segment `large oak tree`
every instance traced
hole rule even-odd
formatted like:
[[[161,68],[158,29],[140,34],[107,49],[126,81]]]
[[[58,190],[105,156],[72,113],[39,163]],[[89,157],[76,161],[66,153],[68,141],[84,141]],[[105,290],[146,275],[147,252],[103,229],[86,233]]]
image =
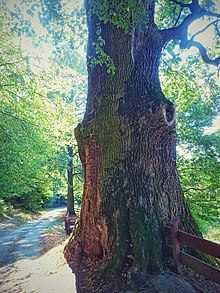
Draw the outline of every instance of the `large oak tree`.
[[[78,226],[66,249],[66,256],[78,262],[82,259],[92,256],[104,262],[107,273],[122,273],[126,275],[136,275],[140,273],[157,272],[162,268],[166,254],[164,228],[171,219],[178,217],[181,223],[181,228],[192,233],[200,235],[199,230],[189,210],[181,189],[176,168],[176,152],[175,107],[162,92],[159,77],[159,68],[162,51],[168,42],[176,39],[182,48],[197,47],[204,62],[218,66],[220,58],[211,58],[202,44],[195,40],[196,34],[188,37],[188,28],[195,20],[208,16],[218,32],[217,26],[220,15],[216,13],[212,6],[208,7],[198,0],[186,1],[169,0],[163,1],[146,0],[138,1],[131,0],[121,1],[101,1],[88,0],[85,4],[87,13],[88,31],[88,94],[86,111],[82,123],[77,126],[76,133],[84,174],[83,204]],[[159,15],[160,24],[155,18]],[[169,13],[164,13],[167,8]]]

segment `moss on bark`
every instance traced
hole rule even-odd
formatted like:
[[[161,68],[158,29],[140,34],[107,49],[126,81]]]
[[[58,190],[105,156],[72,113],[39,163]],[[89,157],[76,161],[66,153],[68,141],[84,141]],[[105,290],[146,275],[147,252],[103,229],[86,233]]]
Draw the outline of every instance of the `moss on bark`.
[[[116,72],[113,76],[106,73],[106,68],[98,66],[88,69],[89,75],[88,103],[83,123],[75,130],[84,172],[84,186],[82,208],[78,229],[74,238],[69,244],[66,251],[70,251],[69,255],[78,259],[78,256],[94,257],[105,265],[105,270],[110,274],[118,273],[121,277],[134,275],[138,272],[142,274],[159,271],[163,265],[163,249],[165,245],[165,239],[163,233],[164,228],[170,219],[177,217],[184,219],[183,225],[187,231],[198,233],[198,229],[189,211],[181,190],[176,169],[175,142],[176,138],[175,127],[174,106],[166,99],[161,91],[158,72],[160,56],[163,46],[163,39],[158,37],[159,32],[153,26],[151,30],[135,30],[132,35],[127,35],[120,29],[109,23],[105,24],[99,20],[105,43],[105,51],[111,55],[116,66]],[[88,55],[96,54],[92,45],[96,37],[96,30],[97,16],[92,16],[88,19],[89,29],[89,38]],[[103,274],[103,265],[99,269]]]

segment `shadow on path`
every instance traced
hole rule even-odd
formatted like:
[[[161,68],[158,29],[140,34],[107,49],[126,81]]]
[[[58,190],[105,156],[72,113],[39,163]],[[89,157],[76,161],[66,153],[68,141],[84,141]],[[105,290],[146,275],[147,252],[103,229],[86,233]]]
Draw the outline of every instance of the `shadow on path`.
[[[50,210],[38,219],[28,223],[22,225],[18,227],[13,229],[0,231],[1,235],[0,242],[0,267],[6,265],[12,264],[16,261],[22,259],[34,259],[41,255],[45,252],[43,248],[39,244],[39,240],[40,236],[57,218],[66,208],[60,208],[58,209]]]
[[[48,292],[61,293],[59,286],[63,286],[64,292],[77,292],[74,288],[75,280],[74,276],[65,261],[62,252],[63,246],[60,245],[52,249],[45,254],[45,250],[40,244],[41,236],[46,230],[60,215],[66,208],[59,208],[45,212],[44,215],[33,221],[11,229],[0,229],[0,293],[7,292],[24,292],[28,293],[35,292]],[[71,291],[68,291],[65,278],[68,273],[71,280]],[[51,291],[46,291],[50,283]],[[62,275],[61,271],[66,271]]]

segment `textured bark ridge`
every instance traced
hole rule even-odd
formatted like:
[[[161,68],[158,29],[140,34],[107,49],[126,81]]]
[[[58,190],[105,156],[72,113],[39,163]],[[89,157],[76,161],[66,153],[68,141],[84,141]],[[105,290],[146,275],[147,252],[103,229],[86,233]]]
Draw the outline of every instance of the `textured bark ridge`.
[[[176,168],[176,153],[175,108],[164,96],[161,90],[158,74],[160,56],[164,44],[161,36],[155,27],[147,30],[139,28],[132,35],[126,35],[121,29],[117,29],[110,23],[105,25],[99,21],[105,43],[105,51],[112,57],[117,69],[115,75],[107,74],[104,66],[88,67],[89,77],[88,102],[85,116],[83,122],[77,128],[76,133],[84,174],[84,189],[81,215],[75,237],[71,239],[66,249],[66,256],[77,261],[83,256],[87,257],[92,256],[105,262],[107,271],[119,272],[125,275],[160,271],[166,254],[165,247],[164,227],[171,218],[180,217],[182,228],[195,234],[199,233],[184,199],[181,189]],[[96,38],[95,30],[97,18],[93,16],[88,20],[89,36],[88,55],[95,55],[94,49],[92,45]]]

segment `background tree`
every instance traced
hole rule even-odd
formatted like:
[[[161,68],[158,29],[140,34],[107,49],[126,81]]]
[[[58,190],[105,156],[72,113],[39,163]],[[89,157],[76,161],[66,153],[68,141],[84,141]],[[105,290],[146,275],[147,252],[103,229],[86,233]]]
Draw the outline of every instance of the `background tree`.
[[[83,257],[95,257],[102,260],[100,270],[105,272],[121,282],[124,277],[131,281],[152,272],[161,270],[166,253],[165,248],[164,227],[171,218],[178,217],[181,221],[181,228],[194,234],[201,235],[183,196],[176,169],[176,152],[175,109],[174,104],[165,97],[161,89],[159,77],[159,66],[163,48],[172,40],[177,40],[182,48],[197,47],[204,62],[218,66],[220,57],[209,56],[204,46],[195,40],[195,35],[188,38],[188,27],[197,19],[207,16],[216,20],[211,23],[215,25],[220,15],[214,11],[213,5],[201,4],[196,0],[180,2],[175,0],[169,1],[156,1],[105,1],[86,1],[88,29],[88,48],[87,53],[89,82],[86,112],[83,120],[76,130],[76,135],[85,178],[84,184],[83,203],[79,224],[74,237],[70,241],[66,249],[66,257],[78,261]]]
[[[177,165],[183,190],[192,212],[202,230],[207,235],[209,231],[213,238],[214,227],[218,227],[219,209],[218,210],[219,202],[219,155],[218,142],[219,136],[218,132],[214,132],[214,127],[211,133],[207,130],[214,118],[216,118],[219,112],[219,97],[218,72],[210,69],[201,59],[200,56],[195,56],[189,55],[186,61],[182,62],[179,54],[179,62],[176,55],[174,60],[169,54],[165,55],[161,64],[161,72],[160,74],[164,93],[177,105],[177,141],[178,149]],[[220,239],[216,230],[216,240]]]
[[[31,30],[31,25],[26,26],[27,22],[22,17],[21,10],[18,6],[18,15],[14,11],[10,12],[18,17],[17,28],[16,30],[9,21],[9,28],[7,28],[6,21],[1,17],[1,48],[2,52],[1,59],[1,106],[0,110],[1,120],[1,184],[1,206],[4,206],[3,201],[8,204],[16,202],[29,209],[37,209],[43,206],[52,195],[56,194],[67,195],[67,168],[68,154],[67,145],[72,145],[76,154],[76,147],[72,133],[83,108],[83,94],[86,81],[83,75],[79,55],[77,59],[72,58],[72,62],[67,58],[69,67],[61,67],[57,64],[58,56],[53,57],[53,70],[49,69],[45,70],[45,64],[39,63],[37,58],[33,59],[33,52],[22,52],[22,48],[16,45],[15,37],[8,31],[11,27],[15,35],[25,33],[30,29],[33,42],[34,29]],[[79,192],[81,175],[80,165],[74,156],[76,163],[76,178],[75,183],[76,191],[76,197],[81,197]],[[1,10],[7,15],[6,7],[1,4]]]

